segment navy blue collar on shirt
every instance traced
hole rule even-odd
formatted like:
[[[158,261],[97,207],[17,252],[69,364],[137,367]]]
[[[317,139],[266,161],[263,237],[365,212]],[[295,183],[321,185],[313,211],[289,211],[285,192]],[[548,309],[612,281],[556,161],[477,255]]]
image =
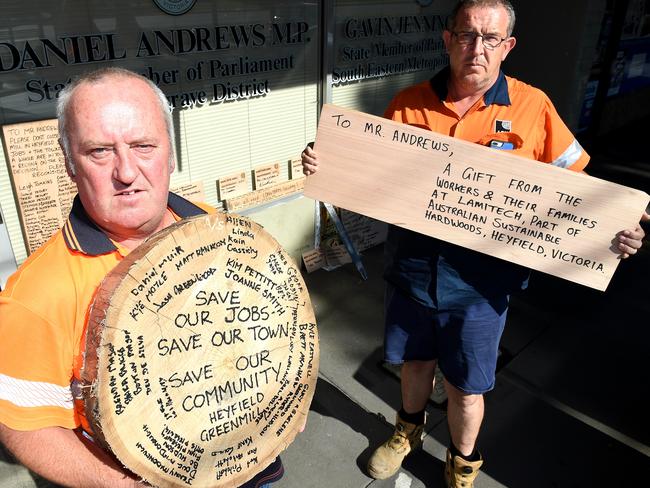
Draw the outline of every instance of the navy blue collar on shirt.
[[[492,104],[507,105],[511,104],[508,92],[508,85],[504,73],[500,70],[497,80],[488,90],[484,95],[484,101],[487,107]],[[450,68],[446,67],[441,70],[430,80],[430,84],[433,90],[441,101],[446,100],[448,93],[447,83],[449,78]]]
[[[93,256],[114,252],[117,248],[104,232],[90,219],[77,195],[74,199],[72,208],[69,217],[62,230],[65,242],[70,250],[77,251]],[[169,191],[168,200],[168,206],[174,213],[182,218],[189,217],[206,213],[204,210],[181,197]]]

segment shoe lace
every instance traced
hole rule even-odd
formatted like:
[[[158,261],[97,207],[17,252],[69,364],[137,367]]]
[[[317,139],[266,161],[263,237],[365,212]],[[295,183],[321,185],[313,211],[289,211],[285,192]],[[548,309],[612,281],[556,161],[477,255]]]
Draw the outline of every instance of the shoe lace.
[[[476,477],[478,473],[478,470],[475,470],[468,466],[456,466],[455,462],[451,470],[454,483],[450,486],[461,488],[470,488],[474,487],[473,482]]]
[[[403,424],[397,423],[395,430],[389,442],[390,447],[394,449],[399,449],[405,447],[410,444],[415,444],[419,436],[418,432],[418,428],[414,429],[409,432]]]
[[[403,447],[407,444],[408,440],[408,436],[403,425],[398,423],[394,432],[389,442],[389,444],[393,449],[397,449]]]

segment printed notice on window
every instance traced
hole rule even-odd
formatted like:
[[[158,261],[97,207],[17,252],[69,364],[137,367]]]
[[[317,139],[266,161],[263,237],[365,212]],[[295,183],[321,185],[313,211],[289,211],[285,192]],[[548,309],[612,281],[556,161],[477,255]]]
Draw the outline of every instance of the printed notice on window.
[[[650,199],[644,192],[550,165],[523,158],[506,151],[493,149],[400,123],[327,104],[322,111],[315,146],[320,162],[319,172],[307,178],[304,195],[377,219],[600,290],[605,290],[620,260],[612,245],[618,232],[636,227]]]

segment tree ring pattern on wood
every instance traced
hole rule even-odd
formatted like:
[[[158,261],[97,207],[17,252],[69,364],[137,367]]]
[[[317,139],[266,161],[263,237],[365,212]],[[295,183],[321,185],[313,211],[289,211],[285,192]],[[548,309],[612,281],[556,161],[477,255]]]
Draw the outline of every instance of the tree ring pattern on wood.
[[[101,283],[90,311],[82,376],[86,414],[98,442],[116,456],[126,467],[150,483],[159,486],[239,486],[271,463],[304,425],[316,384],[319,358],[317,327],[306,287],[297,266],[276,241],[254,221],[235,215],[219,213],[183,220],[159,232],[129,254]]]

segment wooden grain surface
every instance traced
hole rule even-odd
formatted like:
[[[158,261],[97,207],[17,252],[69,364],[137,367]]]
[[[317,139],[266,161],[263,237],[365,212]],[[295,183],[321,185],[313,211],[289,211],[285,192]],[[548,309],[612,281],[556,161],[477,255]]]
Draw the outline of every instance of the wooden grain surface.
[[[156,486],[190,486],[237,487],[267,466],[291,443],[304,424],[316,386],[319,356],[316,323],[305,284],[291,258],[269,234],[253,221],[236,215],[220,213],[181,221],[157,234],[130,253],[104,280],[91,307],[82,374],[86,412],[97,441],[114,454],[126,467]]]
[[[614,238],[619,231],[632,228],[637,224],[650,198],[644,192],[517,156],[506,151],[493,149],[396,122],[332,105],[325,105],[321,114],[315,145],[320,164],[318,173],[307,178],[304,195],[377,219],[601,290],[605,290],[620,260],[612,248]]]

